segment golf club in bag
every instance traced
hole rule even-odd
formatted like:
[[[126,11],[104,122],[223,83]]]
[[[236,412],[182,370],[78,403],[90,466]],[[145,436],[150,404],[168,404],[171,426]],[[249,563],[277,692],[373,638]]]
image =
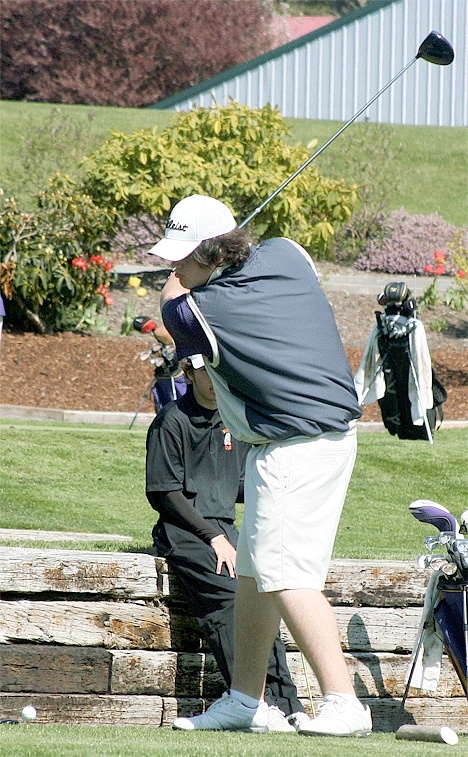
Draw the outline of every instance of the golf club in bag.
[[[396,435],[401,439],[426,439],[432,444],[437,416],[443,421],[442,403],[448,398],[445,389],[437,378],[432,367],[424,326],[416,317],[417,302],[404,282],[390,282],[376,299],[384,311],[375,311],[377,324],[372,331],[355,377],[356,388],[361,405],[378,401],[384,424],[391,435]]]
[[[150,364],[154,366],[154,375],[141,397],[138,407],[129,427],[129,431],[133,426],[145,400],[153,393],[157,412],[164,403],[177,399],[184,392],[186,385],[176,353],[174,344],[165,344],[157,339],[148,350],[140,352],[140,361],[149,360]],[[150,334],[157,328],[156,322],[147,316],[137,316],[133,323],[135,329],[141,333]],[[163,386],[163,390],[155,396],[155,388],[157,384]]]
[[[443,645],[460,681],[463,690],[468,700],[468,539],[464,538],[467,532],[468,512],[462,514],[460,527],[454,515],[440,504],[429,500],[416,500],[409,505],[410,512],[420,522],[432,525],[438,529],[439,535],[426,537],[424,541],[426,550],[431,553],[438,547],[446,550],[442,553],[422,555],[417,562],[421,568],[429,567],[436,572],[434,590],[430,597],[426,596],[425,610],[416,646],[413,653],[413,661],[407,679],[407,683],[399,711],[397,728],[401,721],[404,707],[421,652],[431,628],[436,628],[443,641]]]
[[[276,197],[336,139],[341,134],[400,77],[420,58],[435,65],[450,65],[454,58],[454,52],[450,43],[438,32],[432,31],[421,43],[415,57],[397,74],[353,116],[321,147],[310,157],[244,220],[239,224],[239,228],[243,228],[253,219]]]

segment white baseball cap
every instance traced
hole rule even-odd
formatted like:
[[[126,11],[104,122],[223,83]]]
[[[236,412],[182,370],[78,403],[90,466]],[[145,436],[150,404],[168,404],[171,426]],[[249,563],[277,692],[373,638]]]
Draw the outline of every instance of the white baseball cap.
[[[200,368],[205,367],[205,363],[202,355],[200,354],[195,354],[194,355],[190,355],[187,359],[191,361],[192,367],[196,370]]]
[[[165,237],[149,250],[149,254],[155,254],[166,260],[174,262],[182,260],[193,252],[203,240],[210,239],[227,233],[238,227],[233,215],[225,204],[218,200],[204,195],[193,195],[182,200],[175,205],[166,224]]]

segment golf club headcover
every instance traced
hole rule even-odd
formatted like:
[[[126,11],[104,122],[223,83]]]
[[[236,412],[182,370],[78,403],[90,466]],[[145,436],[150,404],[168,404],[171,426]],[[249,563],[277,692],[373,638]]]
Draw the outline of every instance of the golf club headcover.
[[[137,316],[133,322],[133,327],[140,332],[145,334],[150,333],[157,328],[157,323],[152,319],[146,316]]]
[[[421,522],[430,524],[434,526],[440,531],[447,531],[459,534],[458,524],[456,519],[447,508],[437,503],[430,500],[416,500],[409,505],[410,511],[415,518]]]

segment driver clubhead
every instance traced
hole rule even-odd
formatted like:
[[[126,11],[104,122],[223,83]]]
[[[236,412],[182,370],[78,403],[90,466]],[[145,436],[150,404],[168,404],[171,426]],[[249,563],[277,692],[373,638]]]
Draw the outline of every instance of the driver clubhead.
[[[415,518],[421,522],[430,524],[434,526],[440,531],[446,531],[458,534],[459,532],[457,520],[446,508],[439,504],[430,500],[418,500],[411,503],[409,506],[410,511]]]
[[[442,36],[439,32],[431,31],[429,35],[425,38],[419,47],[416,58],[421,58],[433,64],[440,65],[450,65],[454,59],[454,52],[452,47],[448,40]]]

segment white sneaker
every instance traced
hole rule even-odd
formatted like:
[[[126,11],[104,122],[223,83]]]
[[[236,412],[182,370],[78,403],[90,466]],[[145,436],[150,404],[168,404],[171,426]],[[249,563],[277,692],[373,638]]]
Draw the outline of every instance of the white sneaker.
[[[310,720],[308,724],[304,723],[297,731],[302,735],[335,736],[347,737],[351,736],[362,737],[371,735],[372,729],[372,719],[370,710],[368,706],[364,706],[358,701],[354,702],[338,694],[329,694],[324,696],[318,716]]]
[[[249,708],[225,692],[220,699],[216,700],[203,714],[189,718],[178,718],[173,722],[172,729],[187,730],[233,730],[268,733],[269,709],[267,703],[262,701],[257,708]]]
[[[298,712],[291,714],[287,719],[289,723],[293,726],[295,730],[299,732],[302,726],[306,726],[312,722],[311,718],[307,714],[306,712],[302,711],[298,711]]]
[[[268,706],[268,732],[296,732],[296,728],[288,720],[283,712],[276,706]]]

